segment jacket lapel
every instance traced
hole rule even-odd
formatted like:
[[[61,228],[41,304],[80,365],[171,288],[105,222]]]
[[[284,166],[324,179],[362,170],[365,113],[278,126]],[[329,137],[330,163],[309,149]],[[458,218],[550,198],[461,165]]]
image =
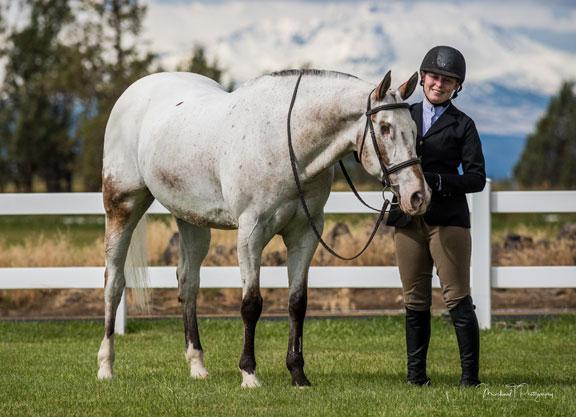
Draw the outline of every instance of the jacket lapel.
[[[438,132],[443,129],[452,124],[457,122],[457,117],[458,111],[451,102],[448,108],[440,117],[429,129],[423,137],[427,137]],[[420,122],[419,132],[421,132],[422,118],[422,104],[420,104]]]
[[[413,111],[412,117],[415,122],[417,126],[417,137],[422,137],[422,127],[423,119],[422,121],[423,115],[423,111],[422,102],[420,102],[415,104],[412,111]]]

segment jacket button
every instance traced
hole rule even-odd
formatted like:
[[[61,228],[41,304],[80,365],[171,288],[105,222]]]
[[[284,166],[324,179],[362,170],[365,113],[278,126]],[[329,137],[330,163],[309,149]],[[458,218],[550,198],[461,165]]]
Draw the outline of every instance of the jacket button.
[[[419,144],[422,145],[423,145],[423,141],[420,141]]]

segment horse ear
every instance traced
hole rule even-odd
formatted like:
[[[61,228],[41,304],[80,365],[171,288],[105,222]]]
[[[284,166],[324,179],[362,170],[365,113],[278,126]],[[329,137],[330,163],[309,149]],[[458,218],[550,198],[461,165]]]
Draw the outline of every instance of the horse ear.
[[[416,71],[410,78],[410,79],[401,85],[398,89],[400,93],[401,98],[404,100],[411,96],[415,89],[418,81],[418,74]]]
[[[374,100],[377,101],[382,100],[385,96],[390,87],[391,83],[391,71],[389,70],[384,77],[375,90],[375,95]]]

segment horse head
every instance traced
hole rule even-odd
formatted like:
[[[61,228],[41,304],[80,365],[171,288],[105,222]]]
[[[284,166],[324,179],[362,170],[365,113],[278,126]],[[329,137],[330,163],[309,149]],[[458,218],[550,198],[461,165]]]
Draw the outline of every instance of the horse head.
[[[402,211],[412,215],[419,215],[425,212],[430,201],[431,192],[426,183],[420,164],[416,162],[416,126],[407,107],[403,102],[413,93],[418,81],[418,74],[414,73],[411,78],[395,90],[390,88],[391,82],[390,70],[369,96],[366,125],[358,134],[356,143],[360,161],[368,173],[390,186],[399,200]]]

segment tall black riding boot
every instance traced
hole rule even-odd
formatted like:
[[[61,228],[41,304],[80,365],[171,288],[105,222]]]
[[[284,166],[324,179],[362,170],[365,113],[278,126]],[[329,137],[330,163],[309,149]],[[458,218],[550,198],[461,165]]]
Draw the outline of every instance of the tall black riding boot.
[[[478,322],[474,311],[475,307],[470,296],[465,297],[467,298],[462,299],[458,305],[450,310],[450,315],[455,328],[459,348],[462,373],[460,384],[462,386],[476,386],[480,384],[479,376],[479,365],[480,339]]]
[[[431,382],[426,373],[426,360],[430,337],[430,310],[418,311],[406,309],[406,327],[407,363],[407,383],[415,385],[430,385]]]

